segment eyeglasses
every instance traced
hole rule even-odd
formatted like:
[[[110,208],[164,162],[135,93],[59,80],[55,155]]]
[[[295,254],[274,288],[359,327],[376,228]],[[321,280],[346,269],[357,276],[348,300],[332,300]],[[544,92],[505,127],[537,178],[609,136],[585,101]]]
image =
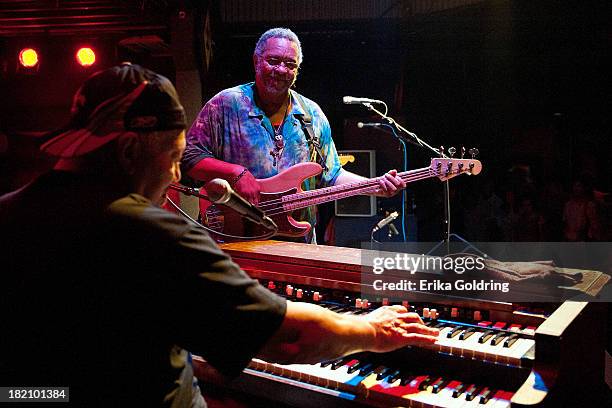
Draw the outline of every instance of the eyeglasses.
[[[291,61],[284,61],[280,59],[276,58],[266,58],[264,59],[267,64],[272,67],[279,67],[283,64],[288,70],[293,71],[297,70],[299,66],[298,63]]]

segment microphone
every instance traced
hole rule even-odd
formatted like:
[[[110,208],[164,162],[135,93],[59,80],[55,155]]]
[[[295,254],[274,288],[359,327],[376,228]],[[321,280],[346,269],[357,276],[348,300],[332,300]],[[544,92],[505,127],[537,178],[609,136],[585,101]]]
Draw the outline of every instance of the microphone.
[[[374,122],[368,123],[358,122],[357,125],[358,128],[369,127],[376,127],[387,126],[386,124],[382,123]]]
[[[373,99],[356,97],[348,96],[344,96],[343,99],[343,103],[346,104],[384,104],[382,101]]]
[[[227,181],[219,178],[215,178],[206,183],[205,188],[207,194],[210,201],[216,204],[222,204],[234,210],[244,217],[271,230],[276,230],[278,227],[271,218],[265,215],[263,211],[246,200],[232,189]]]
[[[399,212],[395,211],[382,220],[378,222],[374,228],[373,227],[372,233],[373,233],[379,230],[396,219],[398,217],[398,213]]]

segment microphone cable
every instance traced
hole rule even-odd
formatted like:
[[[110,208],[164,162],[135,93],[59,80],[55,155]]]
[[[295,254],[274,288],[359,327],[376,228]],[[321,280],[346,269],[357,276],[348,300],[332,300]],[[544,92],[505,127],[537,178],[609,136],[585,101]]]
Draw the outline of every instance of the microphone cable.
[[[252,240],[269,239],[277,233],[278,227],[273,231],[263,235],[255,236],[251,237],[241,236],[232,235],[217,231],[211,228],[204,225],[193,218],[179,207],[179,206],[170,199],[166,193],[166,199],[171,206],[179,212],[182,216],[186,218],[190,221],[196,226],[205,230],[214,237],[216,235],[226,238],[237,240],[241,240],[245,241]]]
[[[396,139],[399,141],[402,147],[403,157],[403,170],[404,172],[408,171],[408,167],[407,148],[406,143],[403,139],[399,137],[394,126],[385,123],[381,123],[381,127],[388,127],[391,131]],[[402,232],[402,236],[403,242],[407,242],[405,223],[406,225],[406,209],[405,209],[407,198],[407,193],[405,188],[402,192],[401,205],[401,216]]]

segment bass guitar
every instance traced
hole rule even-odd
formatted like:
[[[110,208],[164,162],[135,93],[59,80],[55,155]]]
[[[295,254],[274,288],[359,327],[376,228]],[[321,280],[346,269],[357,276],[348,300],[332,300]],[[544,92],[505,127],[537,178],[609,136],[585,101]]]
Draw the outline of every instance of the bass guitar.
[[[311,206],[357,195],[365,195],[375,193],[379,186],[377,178],[307,191],[301,189],[302,182],[308,178],[320,174],[322,169],[319,164],[312,162],[298,164],[270,178],[257,180],[260,186],[259,208],[279,226],[275,235],[290,237],[298,237],[306,235],[311,229],[310,223],[303,221],[297,221],[290,215],[293,211]],[[220,235],[211,234],[218,241],[229,241],[242,238],[246,239],[264,236],[270,232],[263,227],[244,219],[232,209],[222,205],[212,203],[204,198],[200,198],[200,219],[202,223],[217,232],[234,236],[234,239],[228,239]],[[474,175],[480,173],[483,165],[476,159],[459,159],[433,158],[429,167],[397,173],[406,183],[436,177],[443,181],[464,173]],[[205,195],[205,187],[199,190]]]

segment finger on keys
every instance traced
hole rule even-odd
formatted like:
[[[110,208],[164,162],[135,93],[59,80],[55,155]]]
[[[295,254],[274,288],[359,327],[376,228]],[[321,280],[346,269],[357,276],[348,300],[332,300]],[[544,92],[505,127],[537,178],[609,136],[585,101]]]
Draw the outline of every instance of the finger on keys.
[[[418,323],[423,325],[424,323],[420,316],[416,313],[412,312],[408,312],[406,313],[402,313],[397,316],[398,319],[400,319],[405,322],[412,323]]]
[[[407,342],[409,345],[426,344],[432,344],[437,341],[437,337],[418,333],[412,333],[406,332],[401,335]]]
[[[405,323],[398,326],[402,329],[408,332],[418,333],[431,336],[435,336],[435,337],[439,336],[440,330],[435,328],[431,328],[417,323]]]

